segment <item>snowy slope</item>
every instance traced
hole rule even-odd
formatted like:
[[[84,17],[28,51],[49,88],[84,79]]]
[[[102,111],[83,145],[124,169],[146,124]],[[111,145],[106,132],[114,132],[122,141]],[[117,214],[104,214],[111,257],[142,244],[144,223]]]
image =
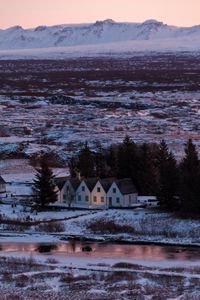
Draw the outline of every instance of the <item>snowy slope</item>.
[[[12,27],[5,30],[0,30],[0,56],[9,54],[8,50],[25,49],[45,49],[45,52],[63,51],[68,53],[76,51],[79,52],[90,52],[94,53],[103,52],[116,52],[149,50],[153,51],[160,50],[184,50],[191,51],[200,50],[200,25],[191,27],[183,28],[173,26],[169,26],[155,20],[149,20],[142,23],[118,23],[110,19],[103,21],[98,21],[93,24],[67,25],[60,25],[48,27],[42,26],[32,29],[24,29],[19,26]]]

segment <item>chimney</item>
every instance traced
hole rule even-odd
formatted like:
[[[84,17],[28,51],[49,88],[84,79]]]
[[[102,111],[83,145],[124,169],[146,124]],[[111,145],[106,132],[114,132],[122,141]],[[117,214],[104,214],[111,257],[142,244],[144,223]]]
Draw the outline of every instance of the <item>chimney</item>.
[[[80,182],[81,180],[81,174],[79,170],[77,170],[75,171],[76,175],[76,177]]]

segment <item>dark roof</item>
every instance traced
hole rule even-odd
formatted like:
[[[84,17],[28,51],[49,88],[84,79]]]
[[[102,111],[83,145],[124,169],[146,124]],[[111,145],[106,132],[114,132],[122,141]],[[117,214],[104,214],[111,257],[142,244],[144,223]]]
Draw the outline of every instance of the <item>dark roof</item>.
[[[76,190],[78,187],[81,181],[77,178],[70,178],[69,181],[71,184],[74,190]]]
[[[105,179],[101,179],[99,180],[106,193],[107,193],[110,188],[112,184],[115,180],[114,178],[103,178]]]
[[[116,183],[121,193],[124,195],[135,193],[137,193],[137,190],[135,186],[130,178],[126,178],[124,179],[119,179],[115,180]]]
[[[6,183],[2,176],[0,176],[0,184],[5,184]]]
[[[60,178],[55,178],[55,182],[57,186],[59,189],[59,190],[63,190],[62,189],[64,186],[66,182],[66,179]]]
[[[91,192],[94,188],[99,179],[100,178],[89,178],[87,179],[83,179],[83,180],[87,186],[90,191]]]

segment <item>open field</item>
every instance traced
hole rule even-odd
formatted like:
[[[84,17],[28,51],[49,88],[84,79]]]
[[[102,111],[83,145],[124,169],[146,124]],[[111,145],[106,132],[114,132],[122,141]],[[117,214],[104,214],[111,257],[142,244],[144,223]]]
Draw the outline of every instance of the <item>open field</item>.
[[[62,160],[75,152],[82,142],[88,140],[92,146],[97,140],[101,140],[104,146],[121,141],[127,133],[138,143],[157,141],[164,138],[179,159],[182,155],[184,143],[190,136],[200,149],[200,123],[199,119],[200,113],[200,55],[185,53],[172,54],[150,54],[146,56],[136,56],[129,58],[83,58],[60,61],[0,61],[0,68],[0,153],[5,156],[20,157],[25,155],[29,157],[34,153],[42,150],[55,152]]]
[[[107,241],[128,242],[159,243],[181,245],[196,245],[200,246],[200,223],[198,219],[186,219],[179,217],[172,213],[166,213],[151,209],[130,209],[128,210],[112,209],[104,211],[68,210],[38,212],[38,214],[27,212],[19,205],[14,209],[9,205],[0,205],[1,222],[0,229],[1,238],[2,242],[12,242],[10,241],[26,242],[28,236],[33,242],[54,241],[59,241],[68,240],[68,238],[84,240],[84,239],[100,241]]]
[[[171,267],[162,264],[147,266],[144,261],[143,264],[126,262],[121,261],[117,262],[108,261],[105,263],[88,264],[84,267],[78,266],[75,267],[63,258],[54,258],[35,256],[18,256],[20,255],[9,256],[6,254],[0,257],[0,267],[1,271],[0,282],[1,300],[16,299],[14,300],[47,299],[53,300],[60,299],[73,299],[124,300],[132,299],[145,300],[149,299],[160,300],[174,299],[187,300],[197,300],[200,296],[200,285],[199,266]]]

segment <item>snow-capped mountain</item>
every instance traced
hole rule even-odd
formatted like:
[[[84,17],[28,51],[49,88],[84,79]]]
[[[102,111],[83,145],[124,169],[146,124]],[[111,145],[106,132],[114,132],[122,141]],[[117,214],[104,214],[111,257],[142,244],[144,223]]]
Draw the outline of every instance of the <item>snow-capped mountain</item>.
[[[12,27],[5,30],[0,30],[0,50],[15,49],[33,49],[38,48],[61,47],[71,46],[94,45],[121,42],[133,41],[156,40],[188,38],[195,39],[200,39],[200,26],[198,26],[183,28],[173,26],[169,26],[161,22],[154,20],[149,20],[142,23],[117,23],[110,19],[103,21],[98,21],[93,24],[67,25],[60,25],[48,27],[43,25],[33,29],[24,29],[19,26]]]

